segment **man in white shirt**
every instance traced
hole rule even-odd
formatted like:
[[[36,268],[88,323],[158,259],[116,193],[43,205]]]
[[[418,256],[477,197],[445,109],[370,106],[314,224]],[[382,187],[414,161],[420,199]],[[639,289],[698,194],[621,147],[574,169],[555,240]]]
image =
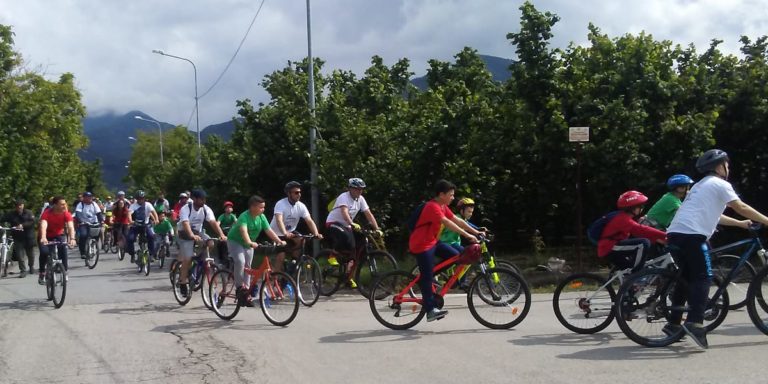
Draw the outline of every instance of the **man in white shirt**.
[[[89,237],[89,225],[93,225],[103,223],[103,213],[98,204],[93,201],[93,195],[90,191],[83,194],[83,200],[75,205],[75,215],[78,225],[78,245],[81,259],[85,259],[86,247]]]
[[[131,255],[131,262],[141,263],[135,257],[135,250],[134,243],[140,231],[144,232],[150,255],[155,255],[155,249],[154,234],[151,223],[155,223],[159,222],[156,212],[152,204],[146,200],[146,193],[140,189],[136,194],[136,202],[130,205],[129,209],[133,223],[129,231],[126,241],[126,251]]]
[[[301,184],[295,181],[291,181],[286,184],[284,188],[287,197],[280,200],[275,205],[273,217],[270,223],[271,229],[282,239],[288,243],[286,250],[292,252],[293,258],[298,257],[304,239],[296,236],[294,232],[298,225],[300,219],[304,219],[311,233],[318,239],[322,239],[322,235],[318,231],[317,227],[310,214],[305,204],[300,201],[301,193]],[[277,271],[281,271],[283,266],[285,256],[285,252],[279,252],[276,257],[276,262],[273,268]]]
[[[718,224],[748,228],[751,224],[750,219],[768,225],[768,218],[740,200],[727,180],[729,173],[729,158],[725,152],[717,149],[707,151],[697,160],[696,167],[705,177],[694,185],[678,210],[667,230],[669,247],[688,286],[686,290],[675,290],[672,299],[673,305],[681,306],[687,301],[690,308],[685,324],[681,324],[683,313],[673,310],[670,321],[663,329],[664,333],[671,336],[678,333],[681,328],[702,348],[708,348],[706,330],[703,325],[704,317],[712,276],[708,242]],[[722,215],[726,207],[732,208],[735,212],[749,220],[738,220]]]

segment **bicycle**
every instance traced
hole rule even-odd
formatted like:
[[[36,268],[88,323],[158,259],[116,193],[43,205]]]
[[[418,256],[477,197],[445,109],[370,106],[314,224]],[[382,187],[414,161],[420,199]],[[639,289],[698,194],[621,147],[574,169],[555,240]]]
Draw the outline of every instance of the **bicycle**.
[[[294,233],[294,235],[302,239],[301,244],[301,251],[298,259],[286,260],[286,266],[285,270],[292,276],[297,284],[298,294],[299,299],[304,306],[310,307],[316,303],[319,298],[321,290],[323,278],[321,268],[317,260],[306,252],[306,240],[314,238],[314,235],[306,235]]]
[[[114,240],[113,227],[105,223],[103,227],[104,233],[104,237],[101,248],[102,252],[107,253],[117,253],[117,245]]]
[[[157,252],[157,257],[159,261],[159,269],[163,269],[165,262],[166,258],[170,258],[170,241],[167,242],[168,238],[168,234],[164,234],[156,237],[156,241],[159,241],[159,246]]]
[[[251,278],[250,286],[246,287],[248,293],[258,289],[259,304],[262,312],[269,322],[277,326],[285,326],[291,323],[295,318],[299,309],[298,287],[292,277],[284,272],[277,272],[272,270],[268,254],[273,252],[265,250],[264,258],[260,265],[255,268],[244,267],[244,273]],[[209,288],[210,296],[215,304],[212,309],[220,319],[231,320],[239,313],[240,309],[245,303],[245,297],[238,297],[238,288],[235,283],[233,271],[222,269],[214,274],[212,283]],[[262,248],[277,249],[273,246],[266,246]]]
[[[113,252],[116,253],[120,261],[124,260],[126,254],[125,245],[126,238],[123,232],[125,224],[120,224],[119,230],[116,230],[115,233],[117,237],[116,240],[114,247],[115,251]]]
[[[632,268],[620,269],[613,267],[608,274],[608,278],[594,273],[579,273],[568,275],[555,289],[553,299],[553,308],[557,319],[566,328],[576,333],[583,334],[592,334],[603,330],[612,322],[615,315],[614,306],[616,295],[615,291],[632,272]],[[654,268],[666,269],[674,263],[671,253],[667,252],[662,255],[645,262],[641,269]]]
[[[2,270],[0,273],[0,277],[6,277],[8,273],[9,264],[10,264],[13,247],[13,241],[12,237],[7,236],[7,231],[14,230],[19,230],[12,228],[0,227],[0,269]],[[22,261],[18,261],[21,263]]]
[[[209,309],[213,309],[210,293],[209,289],[206,289],[206,285],[211,286],[213,277],[219,268],[214,259],[210,257],[209,250],[207,242],[203,242],[201,249],[192,260],[188,273],[188,291],[186,296],[181,294],[181,284],[179,283],[182,265],[182,263],[175,260],[170,267],[170,273],[174,297],[181,306],[185,306],[192,299],[192,292],[200,290],[205,307]],[[216,241],[220,241],[217,239],[210,239]]]
[[[527,282],[513,270],[501,268],[490,268],[486,260],[481,257],[477,275],[471,282],[466,296],[471,315],[481,324],[492,329],[509,329],[523,321],[529,312],[531,304],[531,294]],[[369,305],[376,320],[390,329],[399,330],[409,329],[421,321],[426,314],[423,306],[418,283],[421,275],[413,275],[404,271],[396,270],[383,275],[373,284],[369,300]],[[459,278],[471,265],[475,261],[466,259],[465,252],[447,259],[433,267],[436,274],[452,266],[457,265],[453,273],[445,284],[441,286],[432,285],[435,295],[436,308],[444,307],[444,297]],[[485,240],[480,236],[480,242]]]
[[[738,241],[710,250],[714,272],[722,279],[733,270],[736,269],[736,274],[732,277],[728,286],[729,300],[730,298],[729,310],[735,310],[744,307],[747,303],[747,292],[750,283],[755,280],[757,274],[756,269],[749,260],[755,255],[760,263],[764,266],[768,257],[759,236],[759,231],[763,226],[759,224],[753,224],[748,230],[751,238]],[[749,246],[742,256],[738,256],[725,253],[730,251],[747,245]]]
[[[321,250],[316,257],[321,269],[323,278],[321,283],[320,294],[324,296],[330,296],[337,292],[340,288],[354,277],[358,291],[368,299],[370,291],[369,286],[380,276],[386,273],[397,269],[397,263],[394,257],[384,249],[383,239],[379,238],[377,231],[363,230],[365,246],[359,247],[359,251],[354,251],[354,257],[328,249]],[[338,265],[331,265],[328,261],[331,256],[338,258]]]
[[[67,272],[63,265],[58,253],[58,249],[60,245],[67,245],[67,242],[55,241],[51,241],[46,244],[51,250],[46,264],[45,279],[46,292],[48,300],[54,302],[54,307],[58,309],[63,305],[66,295],[68,276]]]
[[[138,273],[144,273],[147,277],[150,272],[150,265],[151,261],[148,249],[148,245],[146,237],[146,225],[139,223],[134,223],[133,227],[138,233],[137,239],[139,247],[138,255],[134,258],[138,266]]]
[[[86,244],[85,263],[88,268],[91,269],[95,268],[99,260],[100,250],[98,244],[98,239],[99,239],[102,227],[102,224],[99,223],[95,224],[82,224],[88,226],[89,236],[88,240]]]

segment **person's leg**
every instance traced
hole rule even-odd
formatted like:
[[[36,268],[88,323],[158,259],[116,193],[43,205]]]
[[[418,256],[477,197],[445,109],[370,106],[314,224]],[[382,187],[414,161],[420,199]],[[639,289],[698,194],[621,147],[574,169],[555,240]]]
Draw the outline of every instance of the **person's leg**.
[[[78,228],[78,245],[81,258],[84,258],[86,253],[86,247],[89,236],[89,227],[86,225],[79,225]]]
[[[66,237],[62,235],[58,237],[54,240],[61,242],[61,243],[58,247],[58,253],[59,259],[60,259],[65,270],[68,270],[68,255],[66,241]]]
[[[641,238],[634,238],[620,241],[612,248],[612,252],[608,256],[612,263],[620,269],[625,269],[632,268],[633,271],[637,271],[643,265],[647,251],[650,246],[649,240]]]
[[[132,262],[133,261],[135,256],[135,252],[134,243],[137,235],[137,231],[135,227],[130,227],[127,232],[125,248],[127,253],[132,256],[131,257]]]
[[[38,257],[39,266],[38,270],[41,276],[44,274],[48,260],[48,259],[50,252],[50,247],[47,245],[39,244],[39,259]]]
[[[419,284],[422,294],[422,305],[427,313],[435,309],[434,295],[432,291],[433,271],[433,263],[436,246],[424,252],[416,255],[416,257],[420,273]]]
[[[146,235],[148,246],[148,251],[152,258],[156,258],[156,251],[158,247],[156,246],[154,230],[151,226],[147,226],[146,229]]]
[[[35,259],[34,250],[34,240],[30,239],[26,239],[23,243],[28,263],[28,273],[34,273],[34,263]]]
[[[12,248],[12,259],[17,260],[20,274],[26,274],[26,268],[25,263],[26,265],[25,248],[20,240],[14,239],[14,245]]]
[[[247,264],[246,265],[246,260],[245,249],[238,243],[228,240],[227,243],[230,255],[234,262],[233,275],[234,273],[235,286],[238,288],[243,287],[245,281],[244,268]]]
[[[179,239],[178,243],[179,247],[178,261],[181,263],[181,266],[179,282],[181,284],[188,284],[188,271],[191,264],[191,260],[193,256],[194,248],[194,240],[185,240]]]
[[[691,252],[688,255],[688,268],[687,273],[684,277],[688,283],[688,300],[690,307],[686,322],[703,326],[705,308],[708,300],[708,295],[713,275],[712,271],[708,245],[704,239],[699,239],[699,241],[692,241],[690,245]]]

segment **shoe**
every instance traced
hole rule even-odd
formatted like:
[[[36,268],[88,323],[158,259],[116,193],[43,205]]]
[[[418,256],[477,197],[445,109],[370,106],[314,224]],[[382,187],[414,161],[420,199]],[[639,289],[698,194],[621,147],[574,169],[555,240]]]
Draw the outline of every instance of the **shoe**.
[[[682,328],[689,337],[700,347],[704,349],[708,349],[708,343],[706,335],[707,331],[703,326],[697,326],[691,323],[686,323],[682,325]]]
[[[332,266],[338,266],[339,264],[335,256],[331,256],[329,257],[328,258],[328,264]]]
[[[349,284],[352,289],[355,289],[359,286],[356,283],[353,279],[349,279]]]
[[[662,328],[662,332],[667,336],[670,337],[677,335],[680,331],[682,326],[678,324],[668,323]]]
[[[182,296],[186,298],[188,295],[188,284],[180,284],[180,292]]]
[[[131,263],[136,263],[136,260],[135,255],[131,255],[130,260]]]
[[[81,254],[80,257],[82,259],[86,259],[86,256],[83,254]]]
[[[35,273],[35,269],[32,267],[30,267],[28,273],[29,274],[31,275]]]
[[[23,270],[20,273],[19,278],[25,278],[27,274],[27,272]]]
[[[40,285],[45,285],[45,280],[46,282],[45,275],[43,274],[39,274],[38,283]]]
[[[256,301],[251,297],[247,297],[245,301],[244,302],[244,306],[247,307],[255,307],[254,301]]]
[[[438,310],[440,309],[434,308],[431,311],[427,312],[427,321],[430,322],[435,320],[439,320],[446,316],[448,312],[449,311]]]

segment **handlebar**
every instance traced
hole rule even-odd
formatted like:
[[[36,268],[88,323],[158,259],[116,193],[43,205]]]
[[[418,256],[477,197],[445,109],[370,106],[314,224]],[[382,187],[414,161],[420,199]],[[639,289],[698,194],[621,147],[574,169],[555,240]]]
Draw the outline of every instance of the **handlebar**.
[[[5,231],[23,231],[23,228],[21,229],[13,227],[0,227],[0,230]]]
[[[754,234],[755,234],[763,228],[763,224],[761,223],[753,223],[749,226],[748,230]]]

